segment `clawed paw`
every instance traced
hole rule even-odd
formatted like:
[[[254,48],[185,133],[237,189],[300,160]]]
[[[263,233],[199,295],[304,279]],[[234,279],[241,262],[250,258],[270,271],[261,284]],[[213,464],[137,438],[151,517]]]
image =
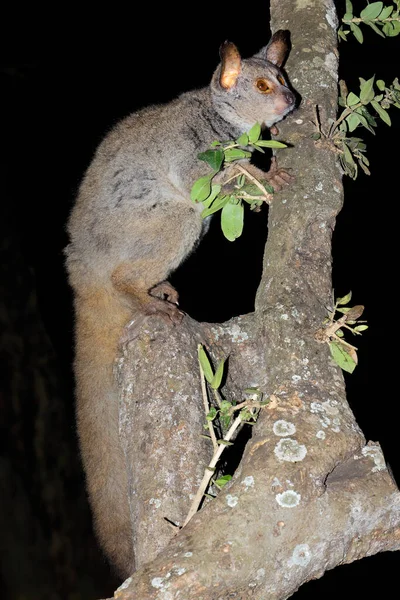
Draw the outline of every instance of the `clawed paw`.
[[[271,161],[271,165],[269,170],[265,177],[270,185],[274,188],[275,191],[279,191],[285,186],[289,185],[295,178],[287,170],[278,167],[276,157],[272,157]]]
[[[151,296],[164,300],[172,304],[178,305],[179,295],[175,288],[167,281],[163,281],[151,288],[150,293]]]

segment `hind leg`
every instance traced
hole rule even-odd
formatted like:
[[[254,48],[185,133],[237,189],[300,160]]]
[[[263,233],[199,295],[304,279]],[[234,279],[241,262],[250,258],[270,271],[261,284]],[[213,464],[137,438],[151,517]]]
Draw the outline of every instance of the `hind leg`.
[[[138,270],[143,272],[136,263],[123,263],[114,269],[111,279],[114,286],[119,292],[127,295],[131,303],[141,312],[146,315],[159,315],[165,320],[175,325],[180,323],[183,317],[183,314],[177,307],[178,294],[171,284],[167,282],[162,282],[153,286],[143,279],[137,279]]]

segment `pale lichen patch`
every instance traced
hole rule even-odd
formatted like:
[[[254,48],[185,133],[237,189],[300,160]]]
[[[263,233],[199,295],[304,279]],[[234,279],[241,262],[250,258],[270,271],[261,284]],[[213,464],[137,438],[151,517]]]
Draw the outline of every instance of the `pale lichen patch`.
[[[244,486],[245,484],[245,491],[248,491],[249,488],[254,487],[255,482],[253,476],[246,476],[242,482],[241,482]]]
[[[311,8],[315,6],[315,0],[296,0],[296,10],[302,10]]]
[[[292,490],[287,490],[286,492],[280,493],[275,496],[277,502],[281,507],[288,508],[292,508],[296,506],[300,503],[301,498],[300,494]]]
[[[233,507],[234,507],[237,505],[239,498],[236,496],[232,496],[231,494],[227,494],[226,497],[226,499],[228,506]]]
[[[161,504],[161,500],[160,499],[152,498],[149,500],[149,504],[154,506],[156,509],[160,508]]]
[[[248,339],[248,334],[240,329],[239,325],[235,322],[228,330],[231,335],[231,341],[234,342],[242,342]]]
[[[371,458],[374,462],[375,466],[372,468],[372,472],[382,471],[386,469],[386,465],[384,457],[382,452],[379,446],[367,446],[361,449],[361,453],[362,451],[363,456],[367,456]]]
[[[273,427],[273,431],[276,436],[282,436],[280,437],[292,435],[296,432],[296,428],[294,424],[285,420],[279,420],[274,423]]]
[[[300,461],[304,459],[307,453],[307,449],[305,445],[299,444],[298,441],[291,438],[286,438],[280,440],[276,446],[274,452],[278,459],[289,462],[296,462]]]
[[[307,566],[310,561],[312,557],[312,553],[311,552],[308,544],[299,544],[294,548],[292,556],[289,562],[290,565]]]
[[[324,65],[327,70],[331,76],[336,82],[338,78],[338,62],[337,58],[334,53],[331,52],[327,54],[325,58]]]
[[[338,20],[335,8],[333,4],[328,7],[325,17],[328,23],[331,27],[332,29],[336,30],[338,26]]]
[[[165,584],[165,578],[163,577],[156,577],[152,579],[151,582],[152,587],[156,588],[157,589],[161,589],[169,586],[169,583]]]

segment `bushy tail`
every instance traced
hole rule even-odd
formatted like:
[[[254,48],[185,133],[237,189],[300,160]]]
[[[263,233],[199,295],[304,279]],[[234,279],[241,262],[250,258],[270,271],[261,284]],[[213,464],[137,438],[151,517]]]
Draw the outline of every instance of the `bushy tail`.
[[[121,576],[126,577],[134,571],[133,534],[128,499],[128,488],[126,464],[124,454],[120,444],[118,414],[119,415],[117,386],[113,374],[113,366],[118,347],[118,342],[124,326],[131,316],[129,309],[122,304],[116,292],[103,289],[94,289],[76,297],[76,348],[75,369],[77,404],[76,409],[79,440],[91,506],[94,515],[95,529],[101,545],[111,563],[115,566]]]

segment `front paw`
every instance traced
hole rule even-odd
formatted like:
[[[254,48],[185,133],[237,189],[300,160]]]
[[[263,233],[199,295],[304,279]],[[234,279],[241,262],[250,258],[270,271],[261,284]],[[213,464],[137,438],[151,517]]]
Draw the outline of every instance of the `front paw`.
[[[272,157],[271,161],[271,165],[268,173],[264,174],[264,178],[266,178],[269,184],[273,187],[275,191],[279,191],[285,186],[289,185],[296,177],[293,176],[284,169],[278,167],[276,157]]]

